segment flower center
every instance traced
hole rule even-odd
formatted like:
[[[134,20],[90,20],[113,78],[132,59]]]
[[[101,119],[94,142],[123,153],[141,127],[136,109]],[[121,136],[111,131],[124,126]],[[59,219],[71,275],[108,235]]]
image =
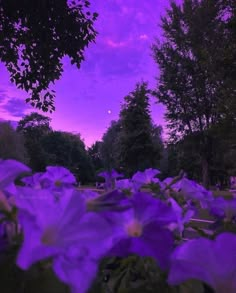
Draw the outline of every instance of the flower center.
[[[42,235],[41,239],[41,243],[47,246],[51,246],[55,244],[57,242],[58,236],[58,232],[56,227],[54,226],[48,226],[50,227],[46,228]]]
[[[61,187],[62,186],[62,182],[60,180],[56,180],[54,184],[55,184],[56,187]]]
[[[135,219],[131,221],[126,227],[126,231],[129,236],[134,237],[140,237],[142,235],[143,229],[142,224],[137,220]]]

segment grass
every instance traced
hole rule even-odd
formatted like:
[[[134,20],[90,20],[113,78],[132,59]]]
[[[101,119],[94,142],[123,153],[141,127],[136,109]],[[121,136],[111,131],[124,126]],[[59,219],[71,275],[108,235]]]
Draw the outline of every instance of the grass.
[[[214,190],[213,193],[213,195],[217,197],[217,196],[221,196],[225,198],[226,199],[232,198],[233,196],[233,195],[230,191],[226,190]]]

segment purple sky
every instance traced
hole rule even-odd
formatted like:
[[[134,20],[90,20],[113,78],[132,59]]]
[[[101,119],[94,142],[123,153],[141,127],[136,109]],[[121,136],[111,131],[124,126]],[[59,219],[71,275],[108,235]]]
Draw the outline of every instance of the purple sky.
[[[161,32],[159,27],[160,21],[160,16],[164,14],[165,8],[169,5],[169,0],[111,0],[103,1],[91,0],[92,4],[91,9],[99,13],[99,17],[96,23],[96,28],[99,34],[96,40],[96,44],[91,44],[84,55],[86,59],[79,70],[70,64],[68,58],[64,59],[64,72],[62,78],[56,83],[55,88],[57,94],[55,103],[56,109],[55,113],[49,115],[52,119],[52,124],[53,129],[80,133],[87,146],[100,139],[112,120],[117,120],[124,96],[134,89],[136,83],[142,80],[147,81],[152,88],[156,85],[155,78],[158,74],[158,69],[151,55],[150,47],[156,37],[161,37]],[[24,99],[26,95],[23,91],[17,90],[14,84],[10,84],[8,72],[0,62],[1,79],[0,84],[0,118],[17,121],[24,115],[35,110],[25,104]],[[155,123],[164,125],[163,113],[165,109],[153,99],[151,103],[152,117]]]

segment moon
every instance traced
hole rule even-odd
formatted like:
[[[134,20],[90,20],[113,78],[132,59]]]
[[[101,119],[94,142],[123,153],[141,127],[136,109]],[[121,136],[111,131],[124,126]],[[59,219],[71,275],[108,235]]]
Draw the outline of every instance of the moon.
[[[107,114],[111,114],[111,110],[106,111],[109,113]]]

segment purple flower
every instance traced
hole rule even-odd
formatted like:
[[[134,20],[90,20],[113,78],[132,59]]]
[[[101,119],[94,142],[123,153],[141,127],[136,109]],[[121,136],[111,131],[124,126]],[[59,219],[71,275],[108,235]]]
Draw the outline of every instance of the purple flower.
[[[168,227],[169,227],[169,229],[173,230],[177,229],[181,236],[181,238],[184,230],[184,225],[190,221],[193,216],[196,212],[195,210],[191,209],[187,210],[184,214],[184,211],[180,206],[173,198],[169,198],[168,201],[171,205],[176,215],[176,222],[171,223]]]
[[[30,170],[28,167],[21,163],[17,161],[13,160],[0,160],[0,189],[4,189],[14,181],[17,176],[24,172],[29,172]]]
[[[123,176],[124,175],[117,173],[113,168],[111,171],[107,171],[101,172],[97,176],[104,177],[105,181],[105,190],[108,190],[106,191],[113,189],[115,186],[115,182],[117,178],[122,178]]]
[[[77,183],[76,182],[76,180],[73,174],[67,169],[63,167],[53,166],[48,166],[45,173],[40,177],[40,181],[43,187],[52,189],[56,191],[60,191],[64,188],[68,188],[73,187],[73,184]]]
[[[40,260],[50,257],[55,257],[66,253],[71,246],[76,246],[80,249],[92,243],[98,247],[106,237],[111,234],[110,226],[107,221],[102,218],[99,214],[93,213],[86,213],[86,204],[84,200],[77,191],[68,188],[65,195],[57,203],[50,195],[50,190],[43,189],[39,190],[34,190],[30,188],[23,187],[19,189],[19,194],[16,199],[16,203],[19,210],[18,215],[19,222],[23,229],[24,235],[24,241],[18,256],[17,263],[22,269],[27,269],[32,264]],[[101,244],[101,249],[104,247]]]
[[[127,198],[125,194],[117,190],[114,190],[107,193],[101,195],[95,196],[94,197],[92,193],[89,199],[88,195],[86,201],[87,210],[90,211],[103,211],[101,212],[108,211],[121,211],[129,209],[131,205]],[[84,196],[83,194],[82,192],[82,196]]]
[[[188,241],[177,248],[172,255],[171,267],[168,279],[168,283],[171,285],[177,285],[189,279],[198,279],[208,284],[214,289],[216,293],[236,293],[236,235],[231,233],[222,233],[214,240],[210,240],[203,238]]]
[[[143,193],[135,193],[131,199],[130,197],[130,202],[133,208],[127,211],[119,218],[120,222],[119,228],[117,227],[114,238],[114,247],[110,250],[110,255],[126,257],[130,254],[137,254],[141,256],[147,256],[155,258],[160,266],[165,269],[168,267],[170,254],[172,251],[174,243],[172,233],[165,227],[170,223],[175,220],[175,215],[170,207],[159,200],[152,198],[149,194]]]
[[[116,189],[120,190],[125,193],[125,194],[130,195],[134,192],[136,191],[135,188],[135,186],[133,182],[131,181],[133,180],[127,179],[120,179],[122,180],[117,180],[115,185]]]
[[[172,177],[168,177],[166,178],[161,182],[166,186],[167,186],[171,184],[173,182],[174,178]]]
[[[35,189],[40,189],[42,188],[41,179],[41,178],[44,173],[43,172],[40,172],[36,173],[34,175],[25,177],[20,180],[24,183],[25,183],[26,186],[31,187]]]
[[[153,183],[159,183],[159,179],[155,178],[154,177],[159,174],[160,174],[160,171],[156,169],[148,168],[150,169],[147,169],[143,172],[138,171],[138,172],[133,175],[132,180],[134,182],[139,186],[138,188],[142,187],[141,186]]]
[[[174,184],[172,186],[173,189],[179,192],[181,192],[186,199],[191,199],[200,201],[201,204],[204,209],[207,205],[208,204],[205,204],[214,199],[213,198],[212,192],[211,192],[207,190],[202,186],[198,184],[194,181],[190,180],[186,178],[183,178]]]
[[[231,199],[227,200],[223,199],[225,198],[219,197],[210,202],[209,205],[208,204],[211,214],[219,218],[224,219],[227,221],[230,221],[236,218],[236,199]]]
[[[69,285],[72,293],[83,293],[87,292],[96,276],[98,268],[98,261],[89,255],[84,252],[81,256],[77,253],[71,256],[70,254],[61,255],[57,258],[55,260],[53,264],[53,269],[56,274],[60,280]]]
[[[101,195],[100,194],[91,190],[87,189],[88,190],[84,189],[86,190],[80,191],[80,195],[84,198],[85,201],[89,201],[97,198]]]

